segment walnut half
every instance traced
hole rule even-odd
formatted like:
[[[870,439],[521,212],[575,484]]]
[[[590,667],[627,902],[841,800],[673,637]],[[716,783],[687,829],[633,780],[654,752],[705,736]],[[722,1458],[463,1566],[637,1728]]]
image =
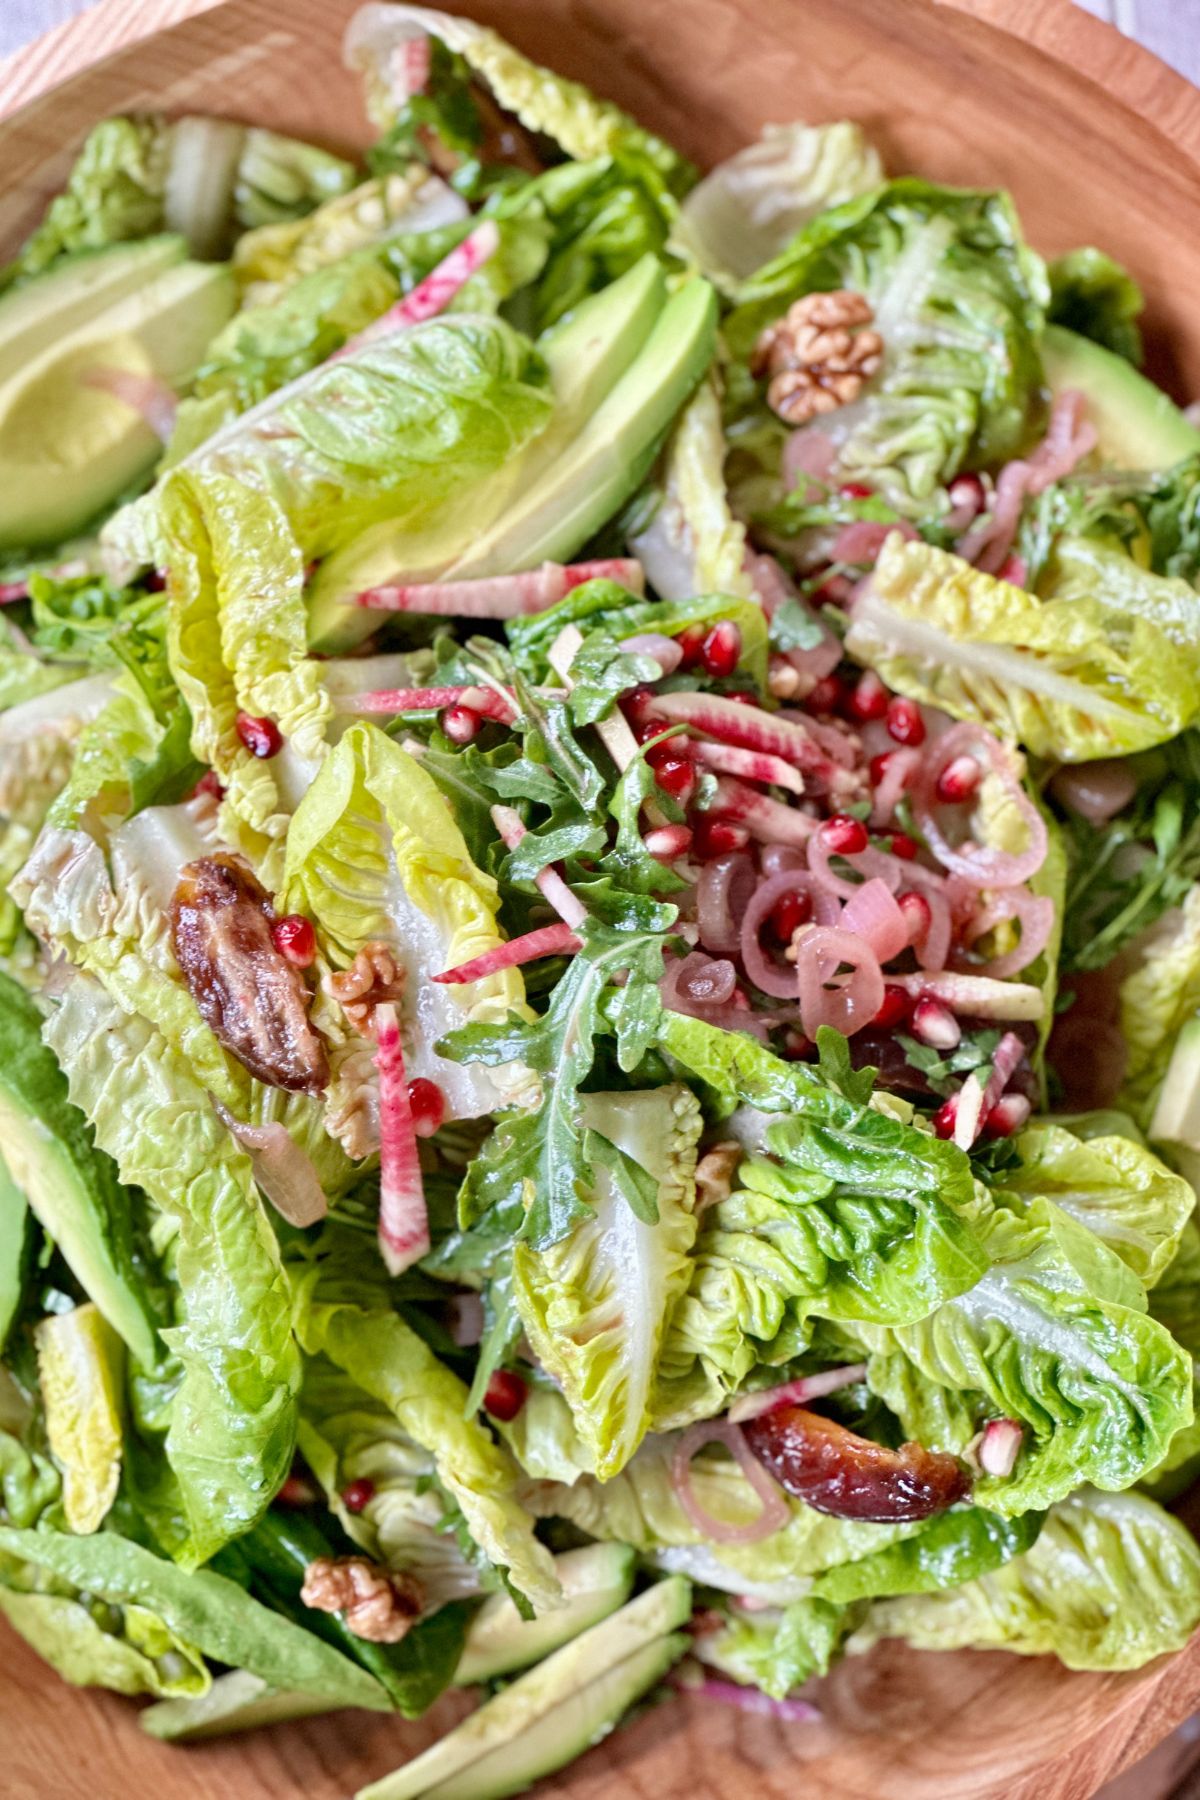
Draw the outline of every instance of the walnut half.
[[[425,1598],[419,1585],[407,1575],[390,1571],[364,1557],[321,1557],[308,1564],[300,1594],[304,1605],[328,1613],[340,1612],[350,1632],[371,1642],[395,1643],[403,1639],[422,1611]]]
[[[330,993],[339,1002],[349,1021],[363,1036],[370,1036],[374,1010],[377,1005],[390,1001],[399,1002],[403,997],[406,972],[387,945],[380,941],[371,941],[360,950],[349,968],[329,976],[326,984]]]
[[[751,357],[750,368],[757,377],[768,376],[767,400],[771,408],[788,423],[798,425],[856,400],[866,380],[877,371],[882,362],[883,342],[878,332],[867,328],[875,317],[869,300],[850,289],[804,295],[760,335]]]

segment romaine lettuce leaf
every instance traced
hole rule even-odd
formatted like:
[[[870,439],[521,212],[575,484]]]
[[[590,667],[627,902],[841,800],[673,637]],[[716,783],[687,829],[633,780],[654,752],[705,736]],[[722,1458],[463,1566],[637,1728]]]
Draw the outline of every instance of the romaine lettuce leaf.
[[[1097,343],[1139,367],[1143,356],[1142,336],[1137,322],[1144,305],[1144,296],[1129,271],[1095,247],[1082,247],[1055,259],[1049,264],[1050,298],[1047,319]]]
[[[747,547],[745,527],[732,515],[724,479],[725,442],[717,393],[711,381],[703,382],[680,416],[663,453],[660,476],[661,495],[651,524],[630,539],[630,547],[642,561],[654,590],[665,600],[682,601],[697,595],[716,594],[755,599],[753,583],[743,567]]]
[[[51,202],[43,220],[12,261],[0,273],[0,288],[40,273],[68,253],[148,236],[162,228],[167,147],[161,125],[157,120],[112,117],[97,124],[85,140],[70,173],[64,190]]]
[[[99,1529],[117,1494],[123,1449],[121,1392],[124,1378],[124,1345],[95,1304],[88,1302],[63,1313],[52,1313],[41,1321],[35,1331],[39,1386],[49,1447],[63,1475],[63,1509],[68,1527],[81,1536]]]
[[[1160,1654],[1183,1647],[1200,1618],[1200,1551],[1187,1529],[1147,1498],[1131,1493],[1111,1494],[1085,1489],[1052,1508],[1033,1547],[999,1569],[943,1591],[877,1602],[849,1647],[861,1651],[883,1637],[900,1637],[916,1649],[1002,1648],[1028,1655],[1055,1654],[1069,1669],[1136,1669]]]
[[[1120,1030],[1128,1050],[1120,1103],[1131,1111],[1142,1128],[1148,1128],[1156,1100],[1182,1028],[1200,1011],[1200,885],[1191,888],[1179,912],[1167,916],[1147,943],[1140,960],[1120,984]]]
[[[687,196],[673,240],[725,292],[736,298],[746,277],[782,253],[791,240],[822,211],[876,190],[884,178],[880,156],[857,123],[839,121],[813,127],[800,122],[764,126],[759,139],[715,166]]]
[[[1041,757],[1070,762],[1131,753],[1167,741],[1200,713],[1200,677],[1195,660],[1180,654],[1175,638],[1151,617],[1110,604],[1104,596],[1043,601],[932,546],[891,535],[884,544],[869,587],[855,605],[846,648],[898,691],[959,718],[976,720]]]
[[[210,1688],[211,1678],[199,1651],[169,1629],[151,1608],[135,1604],[116,1606],[104,1600],[56,1592],[28,1591],[5,1584],[0,1570],[0,1614],[65,1681],[78,1686],[97,1686],[127,1695],[152,1695],[160,1699],[204,1695]]]
[[[1200,1229],[1193,1218],[1184,1227],[1176,1254],[1148,1298],[1151,1313],[1193,1357],[1194,1389],[1200,1414]],[[1200,1471],[1200,1416],[1176,1432],[1161,1462],[1143,1479],[1139,1486],[1165,1505],[1190,1486]]]
[[[603,1481],[623,1469],[650,1425],[653,1392],[665,1329],[691,1274],[689,1255],[696,1229],[694,1216],[696,1147],[702,1126],[699,1104],[686,1086],[677,1085],[622,1093],[589,1093],[582,1098],[581,1118],[593,1173],[591,1208],[562,1239],[539,1250],[519,1241],[512,1247],[513,1290],[516,1307],[539,1362],[565,1393],[596,1472]]]
[[[820,429],[835,439],[839,478],[864,479],[901,511],[924,513],[942,485],[966,464],[999,462],[1020,450],[1041,400],[1038,343],[1048,291],[1043,263],[1024,245],[1013,206],[1004,194],[944,188],[911,178],[891,182],[816,217],[782,253],[746,283],[726,329],[735,356],[747,357],[760,333],[806,292],[846,288],[864,294],[871,301],[884,346],[883,367],[856,402],[820,419]]]
[[[1092,1136],[1086,1142],[1049,1119],[1025,1130],[1015,1142],[1020,1166],[1005,1171],[1002,1179],[1006,1189],[1029,1196],[1045,1195],[1106,1243],[1132,1270],[1146,1288],[1152,1288],[1175,1257],[1185,1227],[1196,1207],[1192,1187],[1143,1146],[1122,1135]]]

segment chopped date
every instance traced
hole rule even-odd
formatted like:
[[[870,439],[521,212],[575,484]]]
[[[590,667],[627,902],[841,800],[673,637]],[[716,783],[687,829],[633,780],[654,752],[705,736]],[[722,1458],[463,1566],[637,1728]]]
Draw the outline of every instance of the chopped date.
[[[878,1522],[904,1522],[926,1519],[965,1498],[971,1489],[968,1478],[953,1457],[910,1442],[895,1451],[858,1436],[835,1421],[801,1407],[787,1405],[747,1422],[743,1427],[748,1445],[781,1487],[816,1510],[841,1518]]]
[[[195,860],[183,868],[170,907],[175,956],[203,1018],[225,1048],[259,1080],[287,1090],[319,1093],[329,1082],[329,1068],[325,1048],[308,1017],[308,991],[301,973],[275,947],[271,929],[276,917],[269,898],[250,870],[237,857],[220,854]]]

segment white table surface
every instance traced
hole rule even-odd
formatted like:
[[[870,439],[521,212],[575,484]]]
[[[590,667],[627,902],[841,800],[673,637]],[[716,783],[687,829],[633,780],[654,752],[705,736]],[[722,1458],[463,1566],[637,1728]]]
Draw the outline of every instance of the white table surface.
[[[1079,0],[1089,11],[1116,24],[1122,31],[1137,38],[1200,84],[1200,0]],[[86,9],[91,0],[0,0],[0,55],[9,52],[30,39]]]

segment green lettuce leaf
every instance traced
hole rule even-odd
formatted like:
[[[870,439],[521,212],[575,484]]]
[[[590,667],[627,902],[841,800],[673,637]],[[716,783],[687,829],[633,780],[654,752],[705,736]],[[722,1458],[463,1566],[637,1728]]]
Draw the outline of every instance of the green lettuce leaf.
[[[858,1651],[885,1637],[901,1638],[915,1648],[1002,1648],[1028,1655],[1055,1654],[1068,1668],[1102,1670],[1136,1669],[1164,1653],[1182,1648],[1200,1618],[1200,1552],[1187,1529],[1149,1500],[1133,1493],[1103,1494],[1086,1489],[1053,1507],[1033,1548],[997,1570],[940,1592],[877,1602],[849,1647]]]
[[[123,1448],[121,1391],[124,1373],[124,1345],[95,1304],[88,1302],[63,1313],[49,1314],[35,1330],[39,1383],[49,1447],[63,1475],[63,1508],[68,1528],[82,1536],[99,1529],[117,1494]]]
[[[162,127],[156,120],[113,117],[95,126],[82,146],[63,192],[51,201],[43,220],[0,276],[0,287],[38,274],[69,253],[151,235],[162,229],[167,157]]]
[[[1200,1411],[1200,1230],[1193,1218],[1184,1227],[1176,1254],[1149,1297],[1151,1313],[1192,1356],[1194,1393]],[[1177,1431],[1160,1463],[1143,1479],[1139,1486],[1165,1505],[1191,1486],[1200,1469],[1200,1416]]]
[[[690,1277],[689,1252],[695,1237],[695,1161],[702,1124],[698,1102],[687,1088],[680,1085],[622,1093],[591,1093],[582,1098],[581,1119],[593,1173],[589,1213],[555,1244],[537,1250],[521,1241],[513,1246],[513,1290],[517,1310],[539,1362],[565,1393],[597,1474],[605,1480],[625,1466],[649,1427],[654,1385],[666,1324]]]
[[[755,600],[754,586],[743,566],[747,546],[745,527],[731,513],[723,472],[725,448],[719,399],[711,381],[703,383],[681,414],[664,451],[660,469],[661,497],[651,524],[631,539],[631,548],[642,559],[654,589],[665,599],[680,601],[696,595],[719,594]]]
[[[1056,1123],[1046,1120],[1023,1132],[1015,1142],[1020,1166],[1004,1172],[1004,1187],[1027,1196],[1045,1195],[1101,1239],[1128,1265],[1146,1288],[1152,1288],[1175,1257],[1186,1225],[1196,1207],[1192,1187],[1143,1146],[1123,1135],[1092,1136],[1085,1142]]]
[[[869,298],[884,345],[884,364],[858,401],[821,420],[820,429],[835,436],[839,478],[864,479],[901,511],[924,513],[941,486],[964,466],[1001,461],[1020,450],[1040,401],[1039,338],[1048,291],[1043,264],[1023,243],[1013,206],[1004,194],[942,188],[912,178],[894,181],[818,215],[781,254],[746,283],[726,328],[735,356],[747,358],[759,334],[806,292],[848,288]]]
[[[13,1328],[25,1305],[31,1283],[32,1267],[36,1246],[37,1228],[24,1194],[13,1180],[4,1159],[0,1155],[0,1352],[2,1352]]]
[[[475,1417],[467,1415],[467,1389],[390,1306],[382,1272],[375,1274],[373,1245],[367,1256],[347,1232],[326,1231],[326,1252],[310,1269],[296,1273],[297,1331],[308,1355],[322,1354],[365,1392],[388,1408],[407,1437],[432,1455],[439,1483],[460,1509],[472,1538],[495,1566],[507,1570],[510,1582],[539,1608],[552,1608],[560,1597],[551,1557],[533,1536],[533,1521],[516,1496],[516,1468]]]
[[[1120,983],[1120,1028],[1128,1051],[1120,1103],[1129,1109],[1142,1127],[1149,1129],[1155,1103],[1183,1027],[1200,1012],[1200,886],[1192,886],[1180,911],[1160,926],[1145,948],[1139,963]]]
[[[681,208],[674,242],[726,293],[737,298],[744,280],[784,251],[790,241],[821,212],[876,190],[883,180],[883,167],[878,153],[857,123],[841,121],[812,127],[801,122],[765,126],[758,140],[715,166],[687,196]]]
[[[1181,655],[1172,635],[1150,616],[1108,604],[1104,596],[1043,601],[936,548],[892,535],[884,544],[868,590],[855,607],[846,647],[900,692],[962,718],[976,720],[1041,757],[1070,762],[1127,754],[1167,741],[1200,712],[1200,680],[1194,660]]]
[[[1145,299],[1137,283],[1125,268],[1094,247],[1082,247],[1055,259],[1049,264],[1050,298],[1047,319],[1099,344],[1139,367],[1142,361],[1143,347],[1138,321]]]
[[[56,1592],[26,1591],[0,1584],[0,1614],[65,1681],[78,1686],[98,1686],[127,1695],[151,1695],[161,1699],[204,1695],[211,1687],[211,1677],[198,1651],[170,1630],[152,1609],[138,1605],[115,1606],[103,1600],[80,1598]]]

